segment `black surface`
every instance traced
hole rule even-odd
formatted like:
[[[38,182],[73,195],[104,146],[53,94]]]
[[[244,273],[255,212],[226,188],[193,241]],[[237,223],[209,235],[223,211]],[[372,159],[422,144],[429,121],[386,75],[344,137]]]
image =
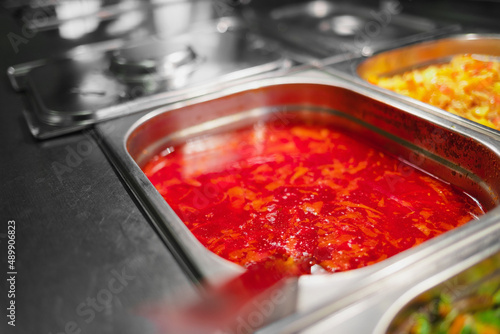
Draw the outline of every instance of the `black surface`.
[[[5,73],[7,66],[41,58],[56,51],[57,42],[40,33],[18,45],[17,53],[7,37],[12,32],[22,37],[22,27],[17,25],[4,13],[0,13],[0,102],[0,279],[0,306],[1,310],[0,333],[153,333],[153,324],[137,313],[140,307],[150,302],[174,300],[175,296],[192,294],[193,290],[185,276],[135,204],[95,141],[85,132],[42,142],[36,141],[30,134],[21,113],[22,105],[20,97],[11,89]],[[7,224],[8,220],[15,220],[16,232],[16,274],[15,294],[16,316],[15,327],[7,325],[6,309],[8,305],[6,277],[7,269]],[[120,283],[114,277],[124,270],[129,279]],[[96,298],[97,306],[93,316],[89,302]]]

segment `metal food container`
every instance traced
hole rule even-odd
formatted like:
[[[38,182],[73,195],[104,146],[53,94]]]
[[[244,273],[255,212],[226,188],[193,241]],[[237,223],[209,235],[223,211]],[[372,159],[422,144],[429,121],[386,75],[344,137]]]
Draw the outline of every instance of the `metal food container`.
[[[44,139],[75,131],[100,121],[123,116],[131,113],[204,94],[215,88],[255,75],[286,69],[290,66],[290,61],[256,34],[251,33],[240,19],[233,17],[226,17],[216,20],[199,22],[190,26],[189,31],[176,35],[154,35],[141,39],[117,39],[80,46],[53,57],[16,65],[8,67],[8,74],[12,87],[23,94],[26,106],[24,113],[32,134],[37,138]]]
[[[390,333],[408,333],[410,328],[414,324],[416,320],[415,316],[419,313],[423,313],[426,308],[429,308],[432,302],[441,296],[445,296],[451,299],[452,303],[463,308],[468,308],[463,304],[469,302],[472,309],[474,302],[479,305],[481,301],[478,297],[481,293],[480,289],[487,285],[491,286],[493,291],[500,289],[500,252],[497,252],[474,265],[455,275],[445,280],[441,283],[425,291],[408,301],[407,301],[411,295],[407,293],[395,304],[396,307],[403,303],[405,305],[398,310],[395,316],[392,319],[390,310],[380,324],[380,331]],[[383,330],[385,326],[388,330]]]
[[[379,6],[368,6],[357,3],[346,3],[318,0],[300,3],[283,5],[272,9],[254,10],[246,13],[246,17],[260,29],[264,34],[269,35],[300,54],[322,58],[350,54],[358,54],[369,55],[378,50],[390,46],[388,45],[415,42],[424,38],[459,30],[459,26],[454,24],[445,24],[428,19],[403,13],[403,5],[398,2],[387,2]]]
[[[167,145],[185,142],[190,138],[248,125],[264,119],[277,119],[284,114],[292,114],[299,119],[314,119],[346,129],[373,143],[381,149],[407,161],[415,154],[421,156],[419,168],[463,189],[482,203],[487,213],[480,218],[376,264],[355,270],[327,275],[300,276],[296,287],[297,303],[294,314],[273,324],[263,333],[294,332],[308,328],[319,321],[358,302],[365,296],[372,294],[377,282],[389,280],[394,288],[401,285],[395,278],[413,265],[424,263],[431,267],[433,263],[426,262],[430,255],[459,242],[467,236],[497,224],[500,214],[500,146],[489,137],[418,108],[388,99],[386,95],[359,86],[317,70],[292,72],[284,76],[252,81],[201,97],[95,125],[96,132],[111,160],[147,214],[160,235],[194,282],[205,281],[216,284],[242,273],[244,269],[217,256],[203,247],[169,206],[141,170],[143,164]]]
[[[372,75],[386,75],[392,73],[399,73],[408,69],[429,64],[448,61],[453,55],[462,54],[475,54],[496,56],[500,56],[500,35],[459,34],[439,39],[420,43],[379,53],[366,59],[358,66],[357,71],[360,77],[365,79]]]
[[[414,105],[431,113],[438,114],[445,118],[472,128],[495,138],[499,138],[499,132],[496,130],[430,105],[377,86],[370,84],[365,80],[372,76],[383,76],[401,73],[408,70],[432,64],[448,62],[453,55],[468,54],[475,54],[496,57],[500,56],[500,36],[496,34],[454,34],[439,38],[403,46],[396,44],[370,57],[360,57],[328,66],[327,70],[362,86],[367,87],[386,94],[390,98]]]

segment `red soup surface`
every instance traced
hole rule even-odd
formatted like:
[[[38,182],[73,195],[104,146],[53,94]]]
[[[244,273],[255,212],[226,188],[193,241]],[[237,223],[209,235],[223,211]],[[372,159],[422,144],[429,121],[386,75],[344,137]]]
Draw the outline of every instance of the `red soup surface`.
[[[472,220],[484,213],[479,203],[461,190],[413,167],[329,125],[310,122],[288,120],[278,126],[274,123],[262,122],[242,129],[196,138],[177,146],[169,148],[149,161],[142,169],[168,203],[202,244],[215,254],[245,267],[265,263],[271,267],[275,261],[301,265],[301,274],[310,273],[313,266],[320,266],[329,272],[347,271],[376,263]]]

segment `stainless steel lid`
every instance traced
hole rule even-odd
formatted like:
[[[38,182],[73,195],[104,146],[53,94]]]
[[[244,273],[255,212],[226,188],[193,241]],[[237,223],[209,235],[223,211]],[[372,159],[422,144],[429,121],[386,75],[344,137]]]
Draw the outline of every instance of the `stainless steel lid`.
[[[251,33],[237,18],[224,18],[195,25],[186,33],[173,36],[152,36],[140,41],[115,40],[78,47],[56,57],[13,66],[7,70],[13,89],[23,92],[27,105],[25,115],[32,134],[38,138],[47,138],[70,132],[100,121],[175,102],[216,91],[232,82],[259,74],[288,68],[290,63],[281,53],[259,36]]]
[[[173,45],[166,41],[154,42],[155,41],[136,45],[127,46],[114,51],[110,58],[110,70],[121,81],[126,82],[131,82],[164,81],[180,75],[185,75],[194,70],[197,60],[197,56],[191,45]]]

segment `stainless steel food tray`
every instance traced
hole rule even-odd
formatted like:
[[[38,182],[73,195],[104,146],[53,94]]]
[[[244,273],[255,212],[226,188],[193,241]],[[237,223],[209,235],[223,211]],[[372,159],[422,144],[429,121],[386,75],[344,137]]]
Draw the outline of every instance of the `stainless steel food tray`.
[[[251,33],[241,20],[233,17],[226,18],[193,24],[188,32],[172,36],[155,35],[141,40],[118,39],[78,47],[55,57],[16,65],[8,68],[8,75],[14,90],[23,93],[25,104],[24,112],[31,132],[35,137],[43,139],[74,131],[103,120],[118,117],[149,108],[191,98],[215,91],[244,78],[268,72],[286,70],[291,63],[282,53],[261,37]]]
[[[494,140],[471,129],[397,101],[393,101],[373,90],[368,90],[320,71],[304,71],[284,76],[250,82],[202,97],[96,125],[96,131],[104,149],[142,206],[163,239],[194,281],[203,280],[216,284],[241,273],[243,269],[214,255],[201,245],[163,199],[141,170],[140,165],[166,144],[238,124],[250,124],[258,119],[273,117],[281,112],[294,112],[301,117],[322,117],[330,119],[368,139],[384,149],[408,161],[413,153],[422,157],[420,168],[462,188],[480,200],[490,211],[479,219],[372,266],[337,274],[300,277],[296,288],[297,300],[296,313],[276,324],[266,333],[293,332],[305,329],[334,313],[347,309],[358,302],[366,294],[370,295],[377,291],[377,282],[388,280],[388,291],[401,285],[397,275],[404,275],[406,269],[419,264],[431,268],[437,263],[430,256],[440,250],[459,243],[467,236],[480,235],[480,231],[497,228],[500,220],[499,196],[500,192],[500,148]],[[458,262],[462,259],[458,253],[449,255]]]
[[[381,75],[402,72],[411,68],[447,61],[453,56],[459,54],[473,54],[488,55],[496,57],[500,56],[500,34],[485,34],[463,33],[461,34],[450,34],[437,38],[404,46],[394,45],[387,49],[382,50],[374,55],[369,57],[360,56],[342,62],[321,65],[327,71],[350,81],[365,88],[376,91],[385,95],[390,99],[404,102],[436,115],[486,134],[496,139],[500,139],[500,132],[496,130],[445,111],[414,99],[368,83],[365,79],[371,75]]]
[[[313,57],[321,58],[351,54],[360,54],[367,55],[396,43],[400,44],[414,42],[428,37],[460,30],[460,25],[437,22],[426,18],[404,14],[404,4],[396,1],[388,1],[379,6],[368,6],[355,3],[316,0],[293,4],[288,4],[273,8],[247,10],[245,17],[265,35],[269,35],[303,55],[308,54]]]
[[[500,288],[500,258],[499,243],[492,245],[489,252],[484,254],[475,253],[475,259],[470,262],[475,264],[455,275],[428,289],[414,297],[415,293],[429,285],[429,282],[413,288],[399,299],[384,316],[381,320],[378,326],[379,332],[398,333],[403,333],[408,332],[408,325],[412,323],[412,317],[418,312],[422,312],[422,306],[431,304],[432,299],[443,294],[455,300],[456,307],[466,299],[470,301],[477,300],[477,296],[481,294],[480,289],[488,284],[496,288]],[[443,268],[443,273],[450,268]],[[462,264],[460,270],[466,266]],[[445,275],[449,275],[448,271]],[[491,251],[493,254],[489,255]]]

